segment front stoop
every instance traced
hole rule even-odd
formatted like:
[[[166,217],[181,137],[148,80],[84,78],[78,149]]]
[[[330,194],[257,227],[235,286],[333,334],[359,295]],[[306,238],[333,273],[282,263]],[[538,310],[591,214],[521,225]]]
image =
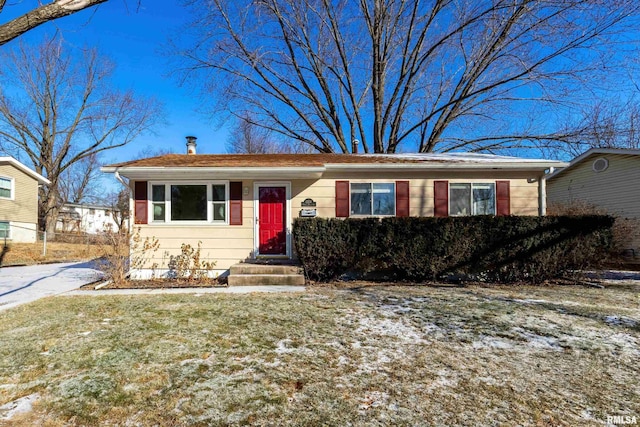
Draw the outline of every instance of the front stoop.
[[[306,283],[300,267],[293,265],[257,264],[247,263],[239,263],[230,267],[230,273],[228,277],[228,286],[235,286],[277,285],[302,286]]]

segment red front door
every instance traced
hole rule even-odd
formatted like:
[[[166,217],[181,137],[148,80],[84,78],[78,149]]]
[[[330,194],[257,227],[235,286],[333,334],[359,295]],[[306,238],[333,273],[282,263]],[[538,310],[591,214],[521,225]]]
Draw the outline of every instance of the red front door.
[[[286,187],[259,187],[259,254],[284,255],[287,253],[286,249],[286,230],[285,226],[286,216]]]

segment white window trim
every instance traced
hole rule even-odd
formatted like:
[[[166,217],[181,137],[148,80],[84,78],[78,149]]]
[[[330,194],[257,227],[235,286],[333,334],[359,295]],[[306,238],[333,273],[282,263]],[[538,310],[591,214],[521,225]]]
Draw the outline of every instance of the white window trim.
[[[6,197],[0,196],[0,199],[5,200],[15,200],[15,180],[13,177],[5,176],[0,176],[0,179],[9,180],[10,182],[10,197]]]
[[[397,213],[396,198],[397,190],[395,181],[391,182],[386,182],[369,181],[361,182],[353,181],[349,181],[349,217],[360,218],[372,218],[395,217]],[[371,187],[372,193],[372,199],[373,197],[373,184],[393,184],[394,204],[394,213],[389,215],[373,214],[373,199],[371,201],[371,205],[372,209],[371,214],[351,214],[351,193],[352,195],[351,187],[354,184],[369,184]]]
[[[148,225],[158,226],[167,225],[177,225],[196,226],[200,225],[217,226],[224,226],[229,225],[229,203],[230,181],[226,180],[212,180],[182,181],[177,180],[173,181],[149,181],[147,185],[147,211]],[[171,220],[171,195],[170,191],[172,185],[205,185],[207,196],[207,220]],[[225,185],[225,221],[213,221],[213,194],[212,185]],[[154,221],[153,216],[153,200],[152,189],[154,185],[164,185],[165,189],[165,221]]]
[[[456,217],[479,216],[479,215],[474,213],[470,213],[467,215],[459,214],[461,215],[452,214],[451,205],[451,189],[452,185],[458,185],[462,184],[466,185],[470,185],[470,209],[473,210],[473,189],[474,185],[493,185],[494,195],[494,216],[497,211],[497,203],[496,182],[449,182],[448,187],[448,208],[449,216]]]
[[[0,221],[0,223],[4,223],[8,224],[8,235],[5,237],[0,237],[0,241],[9,240],[13,239],[12,238],[12,232],[11,221]]]

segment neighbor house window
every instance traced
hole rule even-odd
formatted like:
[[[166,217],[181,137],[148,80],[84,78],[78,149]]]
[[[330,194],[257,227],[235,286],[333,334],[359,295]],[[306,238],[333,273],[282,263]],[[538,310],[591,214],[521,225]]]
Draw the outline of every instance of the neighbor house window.
[[[228,183],[194,182],[196,183],[151,183],[151,214],[153,222],[185,222],[189,221],[222,223],[226,223],[228,206]]]
[[[351,183],[350,187],[351,201],[351,215],[372,215],[391,216],[395,215],[395,183]]]
[[[496,204],[495,193],[495,183],[476,183],[472,184],[464,183],[451,183],[449,186],[450,195],[449,199],[450,207],[450,215],[454,216],[477,215],[495,215],[495,208]]]
[[[12,178],[0,177],[0,198],[4,198],[11,199],[13,198],[12,192],[13,182]]]
[[[5,221],[1,222],[0,223],[0,238],[5,239],[10,239],[10,223]]]

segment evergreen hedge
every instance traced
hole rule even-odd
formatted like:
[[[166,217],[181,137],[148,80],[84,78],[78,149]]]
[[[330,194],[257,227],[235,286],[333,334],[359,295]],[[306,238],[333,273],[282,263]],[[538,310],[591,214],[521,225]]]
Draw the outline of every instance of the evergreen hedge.
[[[397,280],[420,281],[442,280],[453,277],[499,283],[538,282],[561,277],[573,271],[597,267],[611,248],[613,217],[602,215],[528,217],[522,216],[483,216],[436,218],[383,218],[347,219],[299,218],[294,221],[293,230],[295,249],[309,279],[322,282],[334,280],[346,273],[361,277],[367,275]]]

